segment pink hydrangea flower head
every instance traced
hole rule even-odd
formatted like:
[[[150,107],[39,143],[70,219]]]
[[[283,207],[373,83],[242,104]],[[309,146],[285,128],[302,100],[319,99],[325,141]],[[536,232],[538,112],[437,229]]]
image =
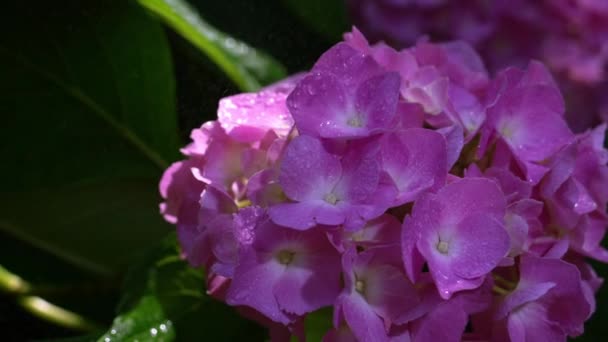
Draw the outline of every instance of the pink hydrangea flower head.
[[[604,147],[606,125],[574,135],[564,120],[564,102],[550,70],[534,61],[525,69],[508,68],[490,77],[477,53],[465,42],[433,43],[427,38],[417,39],[415,46],[397,51],[385,43],[370,44],[356,28],[339,43],[323,55],[309,73],[297,75],[254,93],[234,95],[220,101],[219,121],[207,123],[192,132],[192,142],[181,151],[187,158],[168,167],[158,187],[163,198],[161,212],[167,221],[176,225],[182,256],[193,266],[206,268],[209,295],[237,308],[238,312],[268,328],[271,340],[305,339],[307,316],[322,308],[333,308],[333,327],[325,333],[324,341],[494,341],[559,340],[580,335],[584,323],[599,304],[594,297],[603,282],[586,258],[608,263],[608,251],[601,245],[608,228],[608,152]],[[477,42],[487,39],[485,14],[497,18],[515,7],[538,8],[527,0],[517,0],[509,7],[497,2],[470,13],[471,3],[436,0],[384,0],[373,3],[377,7],[412,6],[434,18],[435,11],[446,16],[445,25],[456,25],[453,30]],[[578,23],[588,19],[586,11],[604,12],[593,0],[558,1],[552,9]],[[458,27],[441,8],[449,7],[463,14]],[[420,22],[414,20],[401,27],[404,34],[415,33]],[[594,67],[581,65],[577,73],[592,75]],[[540,20],[540,12],[530,11],[524,21]],[[405,14],[395,11],[391,20]]]

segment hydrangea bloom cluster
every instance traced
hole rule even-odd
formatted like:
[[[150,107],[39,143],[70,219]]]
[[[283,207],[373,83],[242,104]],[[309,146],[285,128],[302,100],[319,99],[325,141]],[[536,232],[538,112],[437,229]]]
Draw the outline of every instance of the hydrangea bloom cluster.
[[[608,3],[604,0],[523,0],[501,1],[466,0],[418,0],[406,1],[384,0],[346,0],[353,21],[373,40],[384,40],[390,44],[399,47],[413,44],[421,35],[429,35],[431,39],[439,41],[457,39],[469,42],[480,52],[493,72],[507,66],[524,66],[530,58],[542,60],[556,74],[569,103],[567,119],[574,131],[581,131],[591,126],[599,119],[608,122],[608,102],[605,95],[608,89]]]
[[[564,120],[564,103],[557,86],[544,66],[533,61],[525,69],[507,68],[491,79],[471,46],[461,42],[438,44],[423,42],[399,52],[383,44],[370,45],[356,29],[319,58],[310,72],[298,75],[255,93],[241,94],[221,99],[217,119],[192,132],[192,143],[182,150],[187,159],[173,164],[164,174],[159,190],[166,201],[160,207],[165,218],[176,226],[184,257],[193,265],[207,267],[209,293],[271,328],[273,340],[288,339],[290,334],[301,334],[305,316],[324,307],[333,307],[333,328],[325,334],[325,341],[449,341],[470,340],[513,341],[555,341],[582,334],[584,323],[596,309],[594,295],[602,282],[587,262],[587,257],[608,263],[608,252],[600,244],[608,225],[608,152],[602,148],[606,125],[574,135]]]

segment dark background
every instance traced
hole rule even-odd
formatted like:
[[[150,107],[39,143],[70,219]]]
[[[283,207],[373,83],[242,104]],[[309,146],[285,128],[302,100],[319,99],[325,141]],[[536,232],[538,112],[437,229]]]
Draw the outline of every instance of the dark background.
[[[220,1],[194,0],[188,2],[198,9],[202,17],[218,29],[272,55],[286,67],[289,73],[305,70],[348,28],[340,1],[329,4],[342,17],[336,17],[322,1],[311,1],[313,11],[320,11],[322,16],[331,16],[331,21],[325,18],[315,25],[309,25],[300,12],[294,11],[287,0],[226,0]],[[125,269],[110,277],[100,277],[95,273],[84,271],[22,239],[0,229],[0,264],[34,284],[43,283],[40,296],[109,327],[115,315],[125,275]],[[162,26],[169,44],[174,77],[180,147],[188,143],[190,131],[206,121],[215,119],[219,99],[241,91],[216,66],[188,42],[170,29]],[[121,15],[112,9],[118,0],[88,0],[30,1],[26,3],[16,0],[10,0],[0,7],[0,46],[23,45],[25,51],[41,50],[40,56],[45,56],[44,49],[52,50],[47,41],[51,33],[39,31],[56,32],[55,27],[72,32],[82,30],[79,17],[101,16],[106,18]],[[81,332],[63,328],[32,316],[17,305],[13,295],[0,292],[0,341],[18,341],[79,336]],[[13,101],[13,90],[33,92],[33,97],[53,86],[43,82],[31,85],[19,76],[7,78],[19,84],[4,84],[0,89],[6,93],[0,100],[0,108],[3,120],[15,120],[15,112],[22,103]],[[2,168],[12,168],[8,175],[19,174],[19,169],[25,167],[21,160],[12,160],[11,152],[26,149],[18,144],[21,139],[26,140],[31,132],[3,132],[7,135],[1,138],[0,151],[10,156],[2,163]],[[18,186],[7,177],[4,170],[0,191],[4,198],[10,197]],[[32,117],[21,119],[29,121],[34,130],[45,130],[45,123]],[[0,70],[0,83],[7,79],[5,72],[11,72],[12,66]],[[132,252],[133,260],[145,253],[146,248]],[[66,118],[65,129],[70,130],[73,124]],[[88,31],[83,31],[79,39],[87,40]],[[6,56],[0,55],[0,62],[7,64]],[[91,76],[83,75],[94,81],[94,71]],[[166,225],[166,233],[174,229]],[[86,59],[86,47],[81,54]],[[55,108],[40,108],[51,112]],[[32,208],[32,215],[36,215],[36,208]],[[156,196],[156,203],[161,201],[160,196]],[[6,209],[0,209],[0,217]],[[154,216],[158,212],[152,207]],[[180,157],[176,153],[174,161]],[[52,158],[46,163],[54,163]],[[147,238],[155,240],[159,236]],[[90,127],[93,131],[99,127]],[[150,191],[156,191],[155,185]],[[92,61],[91,68],[96,68]]]
[[[340,0],[312,0],[304,12],[293,5],[299,0],[190,0],[191,4],[195,6],[207,21],[218,29],[270,54],[285,65],[290,74],[309,68],[319,55],[340,39],[340,33],[350,29]],[[0,264],[11,267],[11,271],[25,277],[32,282],[42,282],[53,284],[41,290],[42,296],[107,325],[111,324],[120,295],[124,271],[110,277],[102,277],[73,266],[25,241],[0,230]],[[180,146],[186,143],[191,130],[206,121],[215,119],[218,99],[238,92],[237,87],[209,60],[182,38],[169,29],[163,28],[170,46],[170,56],[174,72]],[[18,7],[22,10],[25,5],[27,10],[19,14],[6,9],[0,12],[1,29],[0,43],[38,35],[19,25],[21,31],[14,29],[8,24],[31,21],[37,25],[53,15],[69,21],[72,16],[86,15],[90,9],[90,2],[95,3],[102,16],[115,14],[103,11],[106,0],[93,0],[85,2],[69,1],[32,1]],[[35,339],[77,336],[79,332],[61,328],[36,318],[23,311],[9,294],[0,294],[0,341],[22,341]],[[603,286],[598,298],[598,310],[586,326],[587,330],[582,340],[596,341],[608,336],[608,330],[604,322],[608,314],[608,290]],[[5,152],[17,146],[28,137],[28,132],[19,132],[3,140],[0,152]],[[0,104],[3,119],[10,117],[10,92]],[[19,169],[20,165],[4,158],[1,168]],[[606,277],[608,273],[605,265],[594,264],[601,276]],[[42,124],[33,118],[31,124],[35,130],[43,130]],[[10,89],[10,85],[4,85],[0,90]],[[2,189],[2,196],[11,195]],[[35,39],[26,43],[36,45]],[[32,215],[36,215],[36,208],[32,208]],[[166,226],[167,233],[173,228]],[[0,83],[5,76],[0,74]],[[24,12],[28,17],[20,17]],[[136,256],[141,251],[133,251]],[[149,240],[157,239],[150,235]]]

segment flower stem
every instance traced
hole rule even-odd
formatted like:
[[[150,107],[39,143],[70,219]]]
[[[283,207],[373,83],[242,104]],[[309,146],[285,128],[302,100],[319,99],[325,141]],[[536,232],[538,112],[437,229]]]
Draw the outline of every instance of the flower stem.
[[[510,291],[514,290],[516,288],[516,284],[515,283],[504,278],[499,275],[495,274],[492,274],[494,280],[496,284]]]
[[[12,294],[16,296],[16,303],[31,314],[37,317],[63,327],[81,331],[93,331],[101,328],[101,326],[75,313],[53,304],[37,296],[29,295],[34,291],[33,286],[19,276],[12,273],[0,265],[0,290]]]
[[[508,295],[510,292],[504,289],[497,286],[494,286],[492,290],[497,294],[504,296]]]
[[[60,326],[76,330],[88,332],[101,329],[101,326],[92,322],[78,314],[60,307],[49,302],[42,298],[35,296],[19,296],[16,301],[21,307],[35,316]]]

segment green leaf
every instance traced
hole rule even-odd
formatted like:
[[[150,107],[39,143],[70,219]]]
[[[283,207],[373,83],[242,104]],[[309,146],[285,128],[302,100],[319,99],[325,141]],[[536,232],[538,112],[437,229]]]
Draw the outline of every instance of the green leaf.
[[[204,276],[202,270],[191,268],[179,257],[175,235],[171,234],[162,244],[131,269],[126,281],[124,296],[119,307],[119,314],[110,328],[98,341],[102,341],[106,338],[122,340],[148,340],[154,337],[163,341],[170,341],[176,337],[180,340],[190,341],[201,340],[245,340],[254,341],[263,339],[264,331],[257,325],[238,316],[234,310],[226,305],[216,301],[207,296],[204,289]]]
[[[205,54],[226,73],[239,88],[244,91],[252,91],[257,89],[262,85],[270,83],[284,77],[286,72],[283,66],[271,57],[217,30],[202,19],[199,15],[187,2],[180,0],[137,0],[140,4],[158,16],[169,26]]]
[[[350,29],[347,18],[345,0],[282,0],[285,5],[289,8],[305,23],[319,34],[325,37],[332,42],[336,42],[342,40],[342,34]]]
[[[168,341],[173,341],[175,337],[175,331],[172,322],[167,317],[160,303],[156,297],[152,296],[143,296],[134,309],[119,316],[115,319],[111,328],[97,340],[101,342],[114,340],[121,341],[130,341],[139,340],[143,341],[152,340],[161,342]]]
[[[306,341],[321,341],[323,337],[329,330],[333,328],[333,319],[332,321],[333,313],[332,309],[333,308],[329,307],[318,310],[307,315],[305,319],[305,325]]]
[[[162,171],[177,156],[178,144],[173,73],[168,45],[161,27],[133,2],[118,0],[99,0],[83,2],[72,0],[58,3],[50,2],[33,4],[16,1],[6,2],[0,17],[0,29],[6,33],[0,40],[0,109],[3,113],[0,148],[4,163],[0,173],[3,195],[0,199],[0,229],[83,268],[98,273],[111,273],[124,266],[136,250],[153,244],[169,230],[158,214],[157,183]]]

